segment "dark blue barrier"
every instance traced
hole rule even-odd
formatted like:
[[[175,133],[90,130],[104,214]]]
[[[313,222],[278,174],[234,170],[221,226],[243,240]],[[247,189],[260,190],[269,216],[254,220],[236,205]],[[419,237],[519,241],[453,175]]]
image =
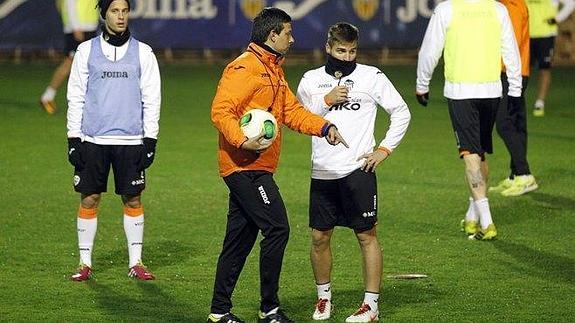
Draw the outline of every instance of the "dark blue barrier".
[[[265,6],[275,6],[286,10],[292,16],[296,49],[322,48],[328,26],[339,21],[347,21],[359,26],[361,33],[360,43],[362,48],[417,48],[420,44],[432,9],[437,1],[420,0],[154,0],[131,0],[132,6],[130,27],[134,35],[154,48],[178,48],[189,49],[206,48],[217,49],[242,48],[247,44],[251,30],[251,18]],[[63,43],[60,19],[53,0],[0,0],[0,49],[12,49],[18,47],[26,49],[59,48],[63,47]]]

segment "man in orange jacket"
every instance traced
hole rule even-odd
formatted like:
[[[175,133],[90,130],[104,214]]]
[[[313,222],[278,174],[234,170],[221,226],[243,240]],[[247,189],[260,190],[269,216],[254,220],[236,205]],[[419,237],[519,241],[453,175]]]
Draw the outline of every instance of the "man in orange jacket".
[[[247,111],[254,108],[264,109],[273,114],[280,130],[283,124],[300,133],[324,137],[333,145],[342,144],[348,147],[335,126],[321,117],[310,112],[301,105],[289,88],[281,66],[285,55],[294,41],[292,34],[291,17],[282,10],[275,8],[265,8],[254,18],[250,45],[245,52],[225,67],[212,104],[211,118],[219,133],[219,172],[230,191],[226,233],[217,267],[211,309],[207,322],[244,322],[231,313],[231,297],[240,273],[260,231],[263,236],[260,246],[260,288],[261,298],[259,322],[293,322],[279,309],[278,288],[283,257],[289,234],[289,226],[285,206],[273,176],[277,166],[281,147],[281,130],[274,142],[266,143],[262,140],[265,134],[249,139],[243,133],[239,126],[239,119]]]
[[[488,188],[490,192],[498,192],[505,196],[519,196],[537,189],[538,185],[531,173],[527,157],[527,120],[524,94],[526,89],[530,73],[530,53],[529,20],[528,8],[524,0],[499,0],[508,9],[518,46],[521,59],[522,91],[519,100],[512,101],[508,100],[507,91],[509,85],[506,75],[502,73],[503,96],[498,109],[496,120],[496,128],[510,155],[510,173],[508,177],[499,182],[497,186]],[[471,207],[468,212],[472,212]]]

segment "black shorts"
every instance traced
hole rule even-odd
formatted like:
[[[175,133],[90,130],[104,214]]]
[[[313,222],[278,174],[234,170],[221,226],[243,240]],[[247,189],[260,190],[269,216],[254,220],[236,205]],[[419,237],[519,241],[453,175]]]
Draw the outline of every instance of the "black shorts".
[[[544,38],[530,38],[530,53],[531,65],[537,63],[538,69],[550,69],[552,64],[552,60],[554,51],[555,37],[548,37]]]
[[[73,33],[68,33],[66,34],[65,35],[65,41],[64,54],[70,57],[73,57],[78,46],[81,42],[78,42],[74,37]],[[96,36],[96,31],[91,31],[93,32],[84,32],[84,41],[88,40]]]
[[[493,153],[492,134],[494,126],[500,98],[489,98],[487,99],[472,99],[456,100],[448,99],[449,112],[459,152],[461,157],[466,154],[478,154],[484,158],[484,153]]]
[[[330,230],[336,226],[342,226],[351,228],[358,232],[361,232],[373,228],[377,222],[377,185],[375,173],[363,171],[360,168],[343,178],[334,180],[326,180],[312,179],[310,190],[309,226],[314,229],[322,231]]]
[[[85,167],[81,169],[76,168],[74,174],[74,185],[75,191],[84,194],[92,194],[106,192],[109,172],[111,166],[114,174],[115,193],[119,195],[138,195],[145,189],[145,172],[141,168],[141,160],[144,153],[143,145],[99,145],[88,142],[83,142],[83,151],[82,155],[85,162]]]

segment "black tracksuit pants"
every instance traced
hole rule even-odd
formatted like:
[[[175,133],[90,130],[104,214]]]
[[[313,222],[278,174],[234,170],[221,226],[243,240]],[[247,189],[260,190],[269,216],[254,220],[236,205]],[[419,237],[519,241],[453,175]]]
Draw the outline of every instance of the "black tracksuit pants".
[[[232,305],[231,298],[238,279],[247,258],[253,247],[259,232],[263,235],[260,245],[260,286],[261,300],[260,311],[267,312],[279,306],[278,292],[280,275],[284,253],[289,237],[289,226],[285,206],[272,174],[264,171],[242,171],[226,176],[224,180],[230,191],[229,200],[229,212],[227,216],[227,225],[223,248],[219,257],[218,261],[211,307],[211,313],[222,314],[230,312]]]
[[[527,123],[525,101],[524,95],[528,81],[528,77],[523,77],[523,83],[521,101],[521,106],[516,108],[508,103],[507,95],[509,86],[506,75],[503,73],[501,78],[503,86],[503,96],[499,106],[496,121],[496,128],[498,133],[504,142],[511,157],[510,165],[511,173],[511,177],[518,175],[526,175],[530,174],[529,165],[527,159]]]

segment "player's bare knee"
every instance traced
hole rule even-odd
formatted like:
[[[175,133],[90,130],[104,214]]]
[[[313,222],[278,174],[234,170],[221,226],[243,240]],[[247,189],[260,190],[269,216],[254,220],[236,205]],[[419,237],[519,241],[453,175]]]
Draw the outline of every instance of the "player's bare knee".
[[[97,208],[101,199],[101,194],[95,193],[97,194],[82,194],[81,197],[81,206],[84,208],[89,209]]]
[[[365,231],[360,232],[356,232],[356,236],[361,247],[365,247],[375,243],[379,243],[377,241],[376,229],[374,226],[373,228]]]
[[[479,167],[480,164],[482,160],[482,156],[480,154],[476,153],[471,153],[463,155],[463,159],[465,163],[466,167]]]
[[[485,180],[482,174],[481,167],[481,157],[477,154],[472,154],[464,156],[466,178],[471,187],[476,188],[482,185],[485,185]]]
[[[131,195],[122,195],[122,201],[126,207],[131,208],[138,208],[142,207],[141,198],[140,194],[135,196]]]
[[[312,240],[312,245],[314,249],[323,249],[328,248],[330,243],[331,235],[332,230],[326,231],[322,231],[313,229],[312,232],[311,236]]]

